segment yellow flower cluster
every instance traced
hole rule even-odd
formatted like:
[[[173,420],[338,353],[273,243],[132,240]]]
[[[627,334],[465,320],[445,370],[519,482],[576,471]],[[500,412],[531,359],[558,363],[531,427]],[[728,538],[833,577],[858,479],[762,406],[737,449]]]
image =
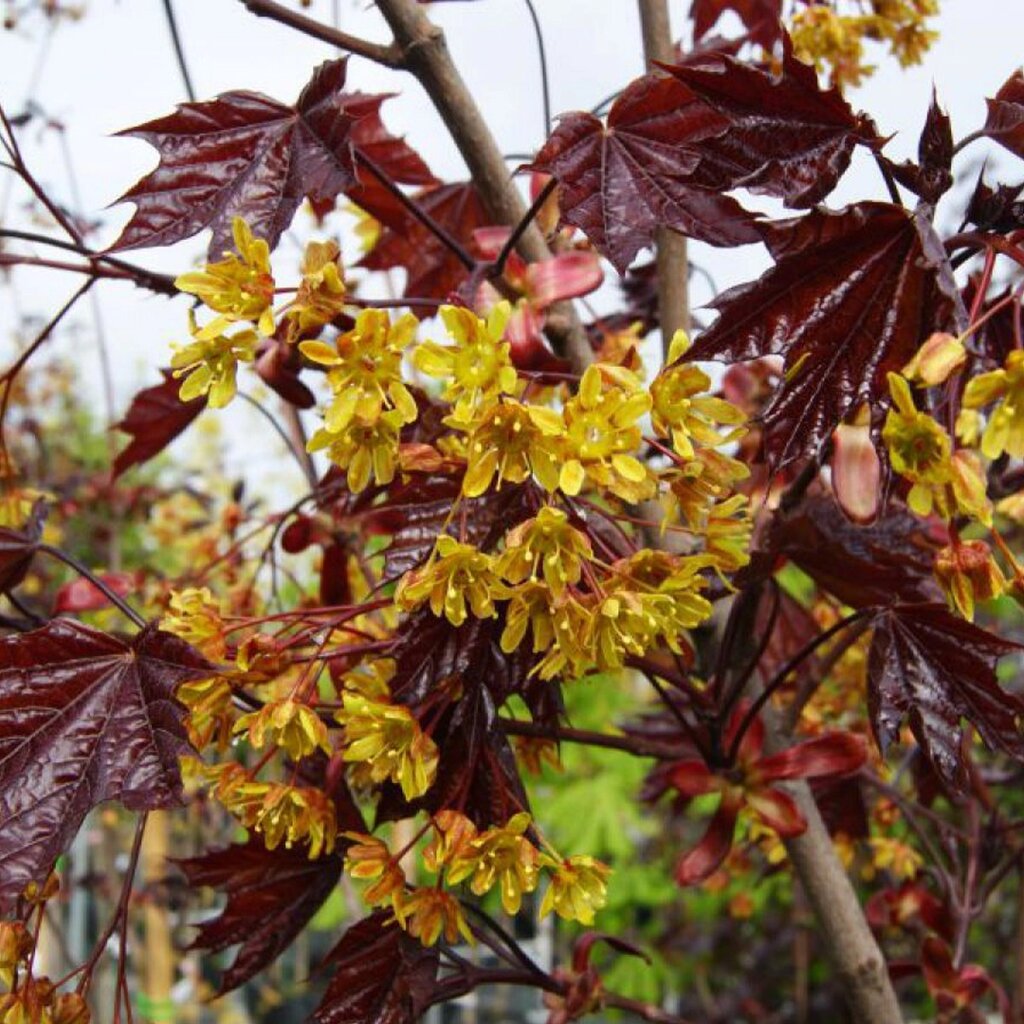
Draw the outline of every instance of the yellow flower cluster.
[[[831,3],[818,3],[802,6],[794,12],[790,27],[795,56],[822,71],[828,69],[831,82],[838,87],[857,86],[875,71],[875,67],[864,63],[864,40],[888,44],[891,53],[903,67],[918,64],[937,37],[938,33],[927,27],[927,19],[938,14],[938,0],[870,0],[869,4],[844,4],[843,0],[835,0]]]
[[[435,886],[411,886],[400,863],[404,851],[395,853],[378,837],[346,832],[352,844],[346,852],[345,869],[351,877],[368,883],[361,896],[370,907],[390,906],[398,925],[429,947],[443,936],[446,942],[474,941],[458,899],[445,889],[466,883],[471,892],[479,897],[497,888],[505,913],[518,914],[524,895],[537,890],[543,870],[550,881],[541,906],[541,917],[553,911],[563,918],[590,925],[607,899],[606,888],[611,869],[588,855],[563,858],[553,851],[539,849],[527,835],[532,825],[529,813],[519,812],[503,825],[480,830],[466,816],[454,810],[443,810],[432,816],[421,835],[430,830],[430,841],[423,847],[421,860],[425,869],[438,878]]]

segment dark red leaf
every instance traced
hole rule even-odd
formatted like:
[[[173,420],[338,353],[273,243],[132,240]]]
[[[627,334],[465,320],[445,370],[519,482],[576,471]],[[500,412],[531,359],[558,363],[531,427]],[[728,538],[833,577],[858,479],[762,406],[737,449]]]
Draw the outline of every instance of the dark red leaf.
[[[126,416],[113,427],[130,435],[131,440],[115,459],[112,471],[114,480],[132,466],[143,463],[157,454],[188,427],[206,407],[207,401],[205,395],[183,403],[178,396],[181,384],[168,369],[163,369],[164,382],[136,393]]]
[[[128,642],[70,620],[57,619],[37,631],[0,639],[0,911],[9,908],[28,882],[43,880],[58,855],[66,849],[88,812],[99,803],[115,799],[131,810],[142,811],[176,804],[182,795],[178,756],[191,751],[182,722],[184,709],[173,697],[179,683],[212,674],[215,669],[183,641],[150,625]]]
[[[983,172],[979,176],[966,213],[967,220],[982,230],[1004,234],[1024,227],[1024,202],[1021,198],[1024,183],[1016,185],[997,185],[992,189],[984,183]]]
[[[218,916],[201,924],[191,947],[217,953],[237,944],[240,948],[231,966],[225,971],[218,992],[222,994],[236,988],[272,963],[290,944],[321,906],[341,877],[342,857],[336,854],[310,861],[304,848],[268,850],[258,838],[245,843],[174,862],[182,869],[192,889],[205,886],[224,891],[227,904]]]
[[[616,100],[608,114],[607,127],[593,114],[578,112],[565,115],[529,167],[558,177],[562,221],[580,229],[622,274],[642,247],[652,244],[656,227],[663,225],[711,244],[729,246],[760,241],[752,216],[731,199],[701,187],[691,179],[699,160],[694,144],[722,132],[728,124],[676,79],[649,75],[633,81]]]
[[[84,577],[78,577],[59,589],[54,602],[54,614],[69,612],[75,613],[100,609],[109,606],[111,602],[107,595],[88,579]],[[119,596],[125,597],[131,594],[136,586],[136,579],[132,574],[123,572],[97,574],[100,580]]]
[[[990,138],[999,143],[1016,155],[1024,159],[1024,71],[1018,68],[1003,85],[992,99],[987,99],[988,114],[983,131]]]
[[[698,844],[681,857],[676,866],[675,875],[677,882],[683,886],[695,885],[711,876],[723,863],[731,848],[736,823],[741,803],[727,797],[723,797],[704,836]]]
[[[426,608],[410,614],[402,623],[397,644],[388,654],[397,664],[390,686],[395,699],[437,722],[431,733],[440,753],[436,782],[416,806],[432,810],[459,806],[479,827],[503,823],[528,804],[510,745],[498,721],[497,710],[513,693],[521,696],[539,720],[557,720],[559,707],[546,701],[552,686],[529,677],[535,658],[526,644],[507,656],[498,645],[503,626],[502,619],[486,620],[472,618],[460,627],[454,627],[445,619],[436,617]],[[396,787],[385,787],[377,811],[379,821],[407,815],[410,808]]]
[[[920,519],[894,503],[870,526],[859,526],[851,523],[828,496],[810,496],[792,514],[775,518],[766,544],[773,555],[786,557],[842,602],[856,608],[900,602],[940,601],[941,595],[932,575],[934,555],[944,541],[930,534]]]
[[[305,196],[316,202],[327,201],[357,182],[353,159],[353,125],[362,116],[378,117],[374,97],[342,94],[347,66],[345,58],[320,65],[292,107],[258,93],[239,91],[225,93],[208,102],[180,104],[175,113],[119,133],[149,142],[160,153],[160,165],[120,198],[136,203],[136,211],[112,249],[117,250],[172,244],[210,226],[213,232],[209,251],[214,258],[231,245],[231,218],[244,217],[255,235],[275,246]]]
[[[426,948],[410,937],[382,910],[351,926],[324,962],[335,966],[335,971],[322,1000],[312,1018],[319,1024],[414,1024],[429,1004],[435,988],[439,964],[439,951],[435,948]]]
[[[781,74],[775,77],[768,71],[719,52],[692,56],[687,62],[665,68],[728,121],[725,131],[699,144],[700,166],[693,180],[708,187],[725,190],[738,187],[781,197],[787,205],[798,208],[813,206],[831,192],[848,165],[854,148],[858,143],[874,147],[882,143],[869,117],[855,114],[838,89],[821,89],[814,68],[795,58],[789,36],[784,36],[784,53]]]
[[[703,39],[727,11],[734,12],[744,24],[751,41],[770,51],[782,35],[781,22],[782,0],[693,0],[690,10],[690,16],[694,24],[693,33],[695,42]]]
[[[0,527],[0,593],[6,593],[17,587],[25,578],[42,537],[43,527],[47,512],[46,503],[40,499],[35,502],[25,524],[19,528],[9,527]]]
[[[765,450],[775,469],[814,453],[840,422],[866,402],[872,407],[876,423],[889,402],[887,372],[901,370],[927,336],[945,324],[950,306],[945,300],[940,273],[946,270],[926,250],[916,219],[896,205],[868,202],[837,212],[819,211],[773,226],[766,239],[777,263],[757,281],[732,288],[713,302],[721,314],[692,349],[691,358],[738,362],[770,355],[784,355],[786,375],[764,414]]]
[[[966,781],[964,759],[960,751],[963,734],[961,719],[966,718],[989,746],[1024,760],[1024,739],[1016,721],[1022,709],[1021,701],[1001,688],[994,669],[1000,657],[1021,648],[952,614],[945,605],[937,603],[893,606],[876,616],[868,664],[870,714],[875,734],[883,750],[898,737],[901,723],[907,718],[913,734],[944,782],[953,789],[962,789]]]
[[[782,838],[793,838],[806,832],[807,824],[794,800],[789,794],[774,788],[757,788],[747,793],[746,800],[748,806],[759,818]]]
[[[353,193],[357,203],[385,225],[376,244],[358,265],[370,270],[384,270],[401,267],[407,272],[403,296],[444,300],[468,277],[468,270],[452,251],[383,189],[374,190],[366,186],[357,194]],[[417,193],[413,197],[432,218],[462,244],[469,247],[475,230],[488,224],[489,220],[475,186],[467,181],[433,187]]]
[[[906,161],[900,164],[884,160],[896,179],[927,202],[934,203],[952,186],[953,180],[951,170],[954,146],[950,117],[939,107],[934,91],[924,127],[919,140],[917,163]]]
[[[857,771],[865,763],[866,753],[863,739],[848,732],[830,732],[798,743],[788,749],[761,759],[756,769],[759,778],[769,782],[796,779],[808,779],[826,777],[840,777]]]

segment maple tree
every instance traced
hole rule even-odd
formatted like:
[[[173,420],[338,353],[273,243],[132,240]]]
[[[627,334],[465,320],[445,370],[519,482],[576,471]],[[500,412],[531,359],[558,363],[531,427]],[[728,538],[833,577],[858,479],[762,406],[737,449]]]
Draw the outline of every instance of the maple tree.
[[[657,1023],[830,1019],[887,1024],[929,1012],[942,1021],[1024,1020],[1024,952],[1007,964],[1005,896],[1024,887],[1018,785],[1024,769],[1020,667],[1024,516],[1024,224],[1016,186],[984,180],[958,191],[967,146],[991,143],[1024,157],[1024,84],[1010,68],[981,128],[960,137],[934,95],[913,161],[888,156],[892,127],[856,110],[846,93],[868,72],[863,47],[884,42],[904,65],[920,60],[932,37],[933,0],[693,0],[685,40],[670,37],[665,0],[638,0],[647,70],[594,110],[563,113],[529,159],[505,160],[427,11],[413,0],[377,0],[392,42],[364,41],[276,0],[243,0],[250,12],[347,52],[315,67],[294,105],[239,88],[123,131],[154,148],[157,166],[121,196],[135,208],[110,247],[39,182],[18,141],[31,115],[2,117],[5,164],[52,231],[0,227],[1,261],[85,278],[0,377],[0,1012],[5,1020],[88,1021],[96,973],[117,946],[115,1018],[131,999],[129,917],[175,894],[186,907],[217,893],[190,946],[223,964],[218,995],[263,978],[343,891],[349,903],[311,983],[321,1024],[411,1024],[430,1008],[503,985],[532,991],[555,1024],[610,1010]],[[40,439],[39,352],[89,290],[109,280],[189,301],[187,332],[114,425],[129,441],[66,476]],[[267,512],[238,482],[231,491],[146,476],[199,419],[239,401],[254,406],[301,468],[306,490]],[[39,967],[43,925],[84,880],[66,865],[89,814],[114,808],[136,824],[94,951],[56,978]],[[386,96],[352,88],[364,59],[422,83],[470,172],[445,182],[388,126]],[[684,237],[723,248],[763,243],[772,264],[759,278],[716,295],[711,324],[689,323]],[[200,812],[202,847],[159,852],[160,885],[136,883],[153,816],[184,806]],[[168,245],[210,230],[204,265],[170,278],[135,262],[137,250]],[[827,202],[858,151],[877,167],[879,191],[838,210]],[[554,960],[544,963],[517,937],[516,921],[554,918]],[[307,235],[297,269],[278,246],[292,229]],[[608,275],[621,286],[606,312],[594,294]],[[403,273],[401,295],[381,296],[382,272]],[[771,198],[774,212],[750,213],[751,195]],[[780,935],[801,960],[790,979]]]

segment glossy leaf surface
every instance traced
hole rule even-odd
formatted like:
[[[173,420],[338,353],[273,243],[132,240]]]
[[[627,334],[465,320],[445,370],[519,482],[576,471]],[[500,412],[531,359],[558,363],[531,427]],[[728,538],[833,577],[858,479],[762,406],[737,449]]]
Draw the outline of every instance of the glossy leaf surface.
[[[129,810],[141,811],[174,805],[182,796],[178,756],[191,751],[182,722],[184,710],[173,695],[178,684],[211,674],[212,667],[185,642],[150,625],[129,642],[69,620],[57,619],[36,631],[0,639],[0,907],[7,910],[29,881],[42,881],[58,855],[65,850],[87,814],[96,804],[117,799]]]

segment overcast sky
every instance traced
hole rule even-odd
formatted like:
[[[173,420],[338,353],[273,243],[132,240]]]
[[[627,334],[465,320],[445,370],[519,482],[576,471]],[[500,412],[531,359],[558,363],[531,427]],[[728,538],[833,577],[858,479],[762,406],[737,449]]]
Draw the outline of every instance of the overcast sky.
[[[39,18],[0,36],[0,101],[15,114],[30,100],[67,126],[66,141],[77,180],[71,182],[57,135],[30,129],[21,135],[29,162],[56,196],[102,222],[94,242],[102,246],[114,240],[131,207],[108,205],[154,164],[154,152],[141,141],[113,138],[115,131],[167,113],[185,97],[159,0],[90,0],[86,17],[47,36]],[[883,134],[898,132],[887,153],[911,156],[934,83],[958,137],[982,125],[985,96],[993,93],[1023,59],[1024,0],[944,0],[936,26],[942,35],[923,66],[904,72],[879,52],[880,71],[849,98],[874,116]],[[476,3],[435,3],[430,14],[445,27],[452,51],[506,152],[530,152],[542,141],[542,113],[536,47],[523,0],[480,0]],[[188,61],[200,99],[231,89],[253,89],[285,101],[294,100],[316,64],[335,55],[330,48],[247,12],[238,0],[175,0]],[[634,0],[535,0],[548,42],[553,112],[588,108],[641,72],[640,35]],[[186,302],[148,296],[118,282],[97,289],[114,362],[119,412],[139,386],[155,380],[155,367],[166,364],[171,340],[183,340]],[[441,178],[465,177],[462,161],[416,82],[356,58],[350,64],[349,82],[352,88],[400,93],[383,108],[388,127],[407,136]],[[17,330],[24,316],[56,310],[78,283],[69,275],[24,269],[14,272],[12,284],[0,284],[0,357],[5,364],[18,347]],[[693,253],[723,287],[755,276],[766,263],[759,246],[721,253],[700,245]],[[364,0],[317,0],[308,12],[327,21],[336,14],[345,30],[385,42],[388,36],[377,12]],[[80,333],[57,342],[91,388],[97,380],[94,330],[89,308],[83,303],[78,314]],[[885,196],[872,161],[859,157],[829,204]],[[205,247],[205,235],[171,248],[133,253],[138,262],[173,273],[186,269]],[[7,224],[23,221],[24,194],[0,178],[0,217]],[[993,164],[1014,180],[1024,179],[1024,164],[997,153]],[[295,251],[282,247],[283,278],[293,273]],[[673,0],[672,9],[680,28],[690,0]],[[968,165],[984,155],[980,149],[963,157]]]

